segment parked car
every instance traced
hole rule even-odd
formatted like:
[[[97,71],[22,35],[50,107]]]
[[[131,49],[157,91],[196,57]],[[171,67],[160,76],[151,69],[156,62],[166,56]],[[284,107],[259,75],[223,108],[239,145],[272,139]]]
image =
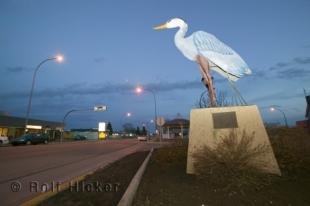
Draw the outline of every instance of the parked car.
[[[28,144],[26,145],[42,143],[47,144],[48,142],[48,135],[46,134],[38,134],[29,133],[25,134],[20,137],[16,138],[11,141],[12,145],[13,145]]]
[[[147,141],[147,137],[145,136],[139,136],[136,138],[140,141]]]
[[[76,141],[81,140],[85,140],[88,138],[86,136],[82,135],[76,135],[75,137],[74,135],[74,140],[78,140]]]
[[[0,145],[4,144],[8,144],[9,142],[8,137],[6,136],[0,136]]]

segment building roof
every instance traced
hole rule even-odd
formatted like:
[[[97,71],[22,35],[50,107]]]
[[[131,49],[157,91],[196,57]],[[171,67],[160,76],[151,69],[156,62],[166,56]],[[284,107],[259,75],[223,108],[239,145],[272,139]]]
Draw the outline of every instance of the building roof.
[[[9,127],[24,128],[25,126],[25,118],[17,117],[10,116],[0,115],[0,127]],[[63,124],[60,122],[49,121],[33,119],[29,119],[28,122],[29,125],[39,125],[43,127],[44,128],[50,128],[63,127]]]
[[[190,121],[186,119],[178,118],[175,119],[166,121],[164,125],[162,126],[165,127],[176,127],[174,126],[180,127],[181,125],[186,127],[190,127],[189,126]]]
[[[93,128],[83,129],[79,128],[81,129],[70,129],[71,132],[98,132],[98,129],[97,128]]]

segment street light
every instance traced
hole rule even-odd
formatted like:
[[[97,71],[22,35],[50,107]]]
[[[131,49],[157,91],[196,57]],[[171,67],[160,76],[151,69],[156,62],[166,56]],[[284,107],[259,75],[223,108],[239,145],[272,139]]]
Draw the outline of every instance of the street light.
[[[126,117],[131,117],[132,115],[132,113],[128,112],[126,113]]]
[[[270,111],[272,112],[277,111],[281,112],[283,115],[284,120],[286,128],[287,126],[288,128],[287,118],[284,112],[284,111],[279,108],[275,106],[271,106],[273,107],[270,107]]]
[[[64,61],[64,57],[61,55],[56,55],[55,57],[49,58],[46,59],[39,63],[35,70],[33,75],[32,84],[30,92],[28,104],[26,113],[25,124],[25,130],[26,132],[28,123],[29,119],[29,116],[31,108],[32,99],[35,82],[35,79],[38,71],[43,64],[48,61],[53,60],[57,61],[58,63],[62,63]]]
[[[152,90],[144,88],[141,86],[137,86],[135,90],[135,91],[137,94],[141,94],[143,91],[147,91],[151,93],[153,95],[154,103],[154,120],[155,126],[154,124],[155,132],[156,134],[157,132],[157,121],[156,123],[157,119],[157,105],[155,92]]]
[[[64,56],[59,54],[55,56],[57,62],[62,63],[64,60]]]

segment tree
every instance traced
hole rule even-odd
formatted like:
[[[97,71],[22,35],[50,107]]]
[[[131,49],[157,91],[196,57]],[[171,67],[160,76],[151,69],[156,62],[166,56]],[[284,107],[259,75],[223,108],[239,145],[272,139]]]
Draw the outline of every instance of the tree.
[[[131,123],[125,123],[123,126],[123,131],[126,133],[135,133],[135,129]]]
[[[141,134],[144,136],[148,135],[147,134],[147,131],[144,125],[142,128],[142,130]]]
[[[108,122],[107,126],[107,130],[110,136],[111,135],[113,134],[113,130],[112,126],[110,122]]]
[[[137,126],[136,133],[136,135],[140,135],[141,133],[139,126]]]

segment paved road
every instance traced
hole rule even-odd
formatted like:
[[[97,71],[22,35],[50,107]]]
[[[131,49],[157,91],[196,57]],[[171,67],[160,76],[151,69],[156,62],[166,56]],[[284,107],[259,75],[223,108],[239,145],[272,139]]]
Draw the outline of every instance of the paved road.
[[[139,142],[135,139],[126,139],[122,140],[92,141],[78,142],[74,142],[59,144],[38,145],[11,147],[0,147],[0,191],[1,205],[18,205],[42,193],[46,186],[51,188],[52,184],[62,183],[76,177],[93,171],[127,155],[136,151],[148,150],[159,145],[154,143]],[[11,190],[20,190],[15,192]],[[35,183],[38,187],[34,187]]]

